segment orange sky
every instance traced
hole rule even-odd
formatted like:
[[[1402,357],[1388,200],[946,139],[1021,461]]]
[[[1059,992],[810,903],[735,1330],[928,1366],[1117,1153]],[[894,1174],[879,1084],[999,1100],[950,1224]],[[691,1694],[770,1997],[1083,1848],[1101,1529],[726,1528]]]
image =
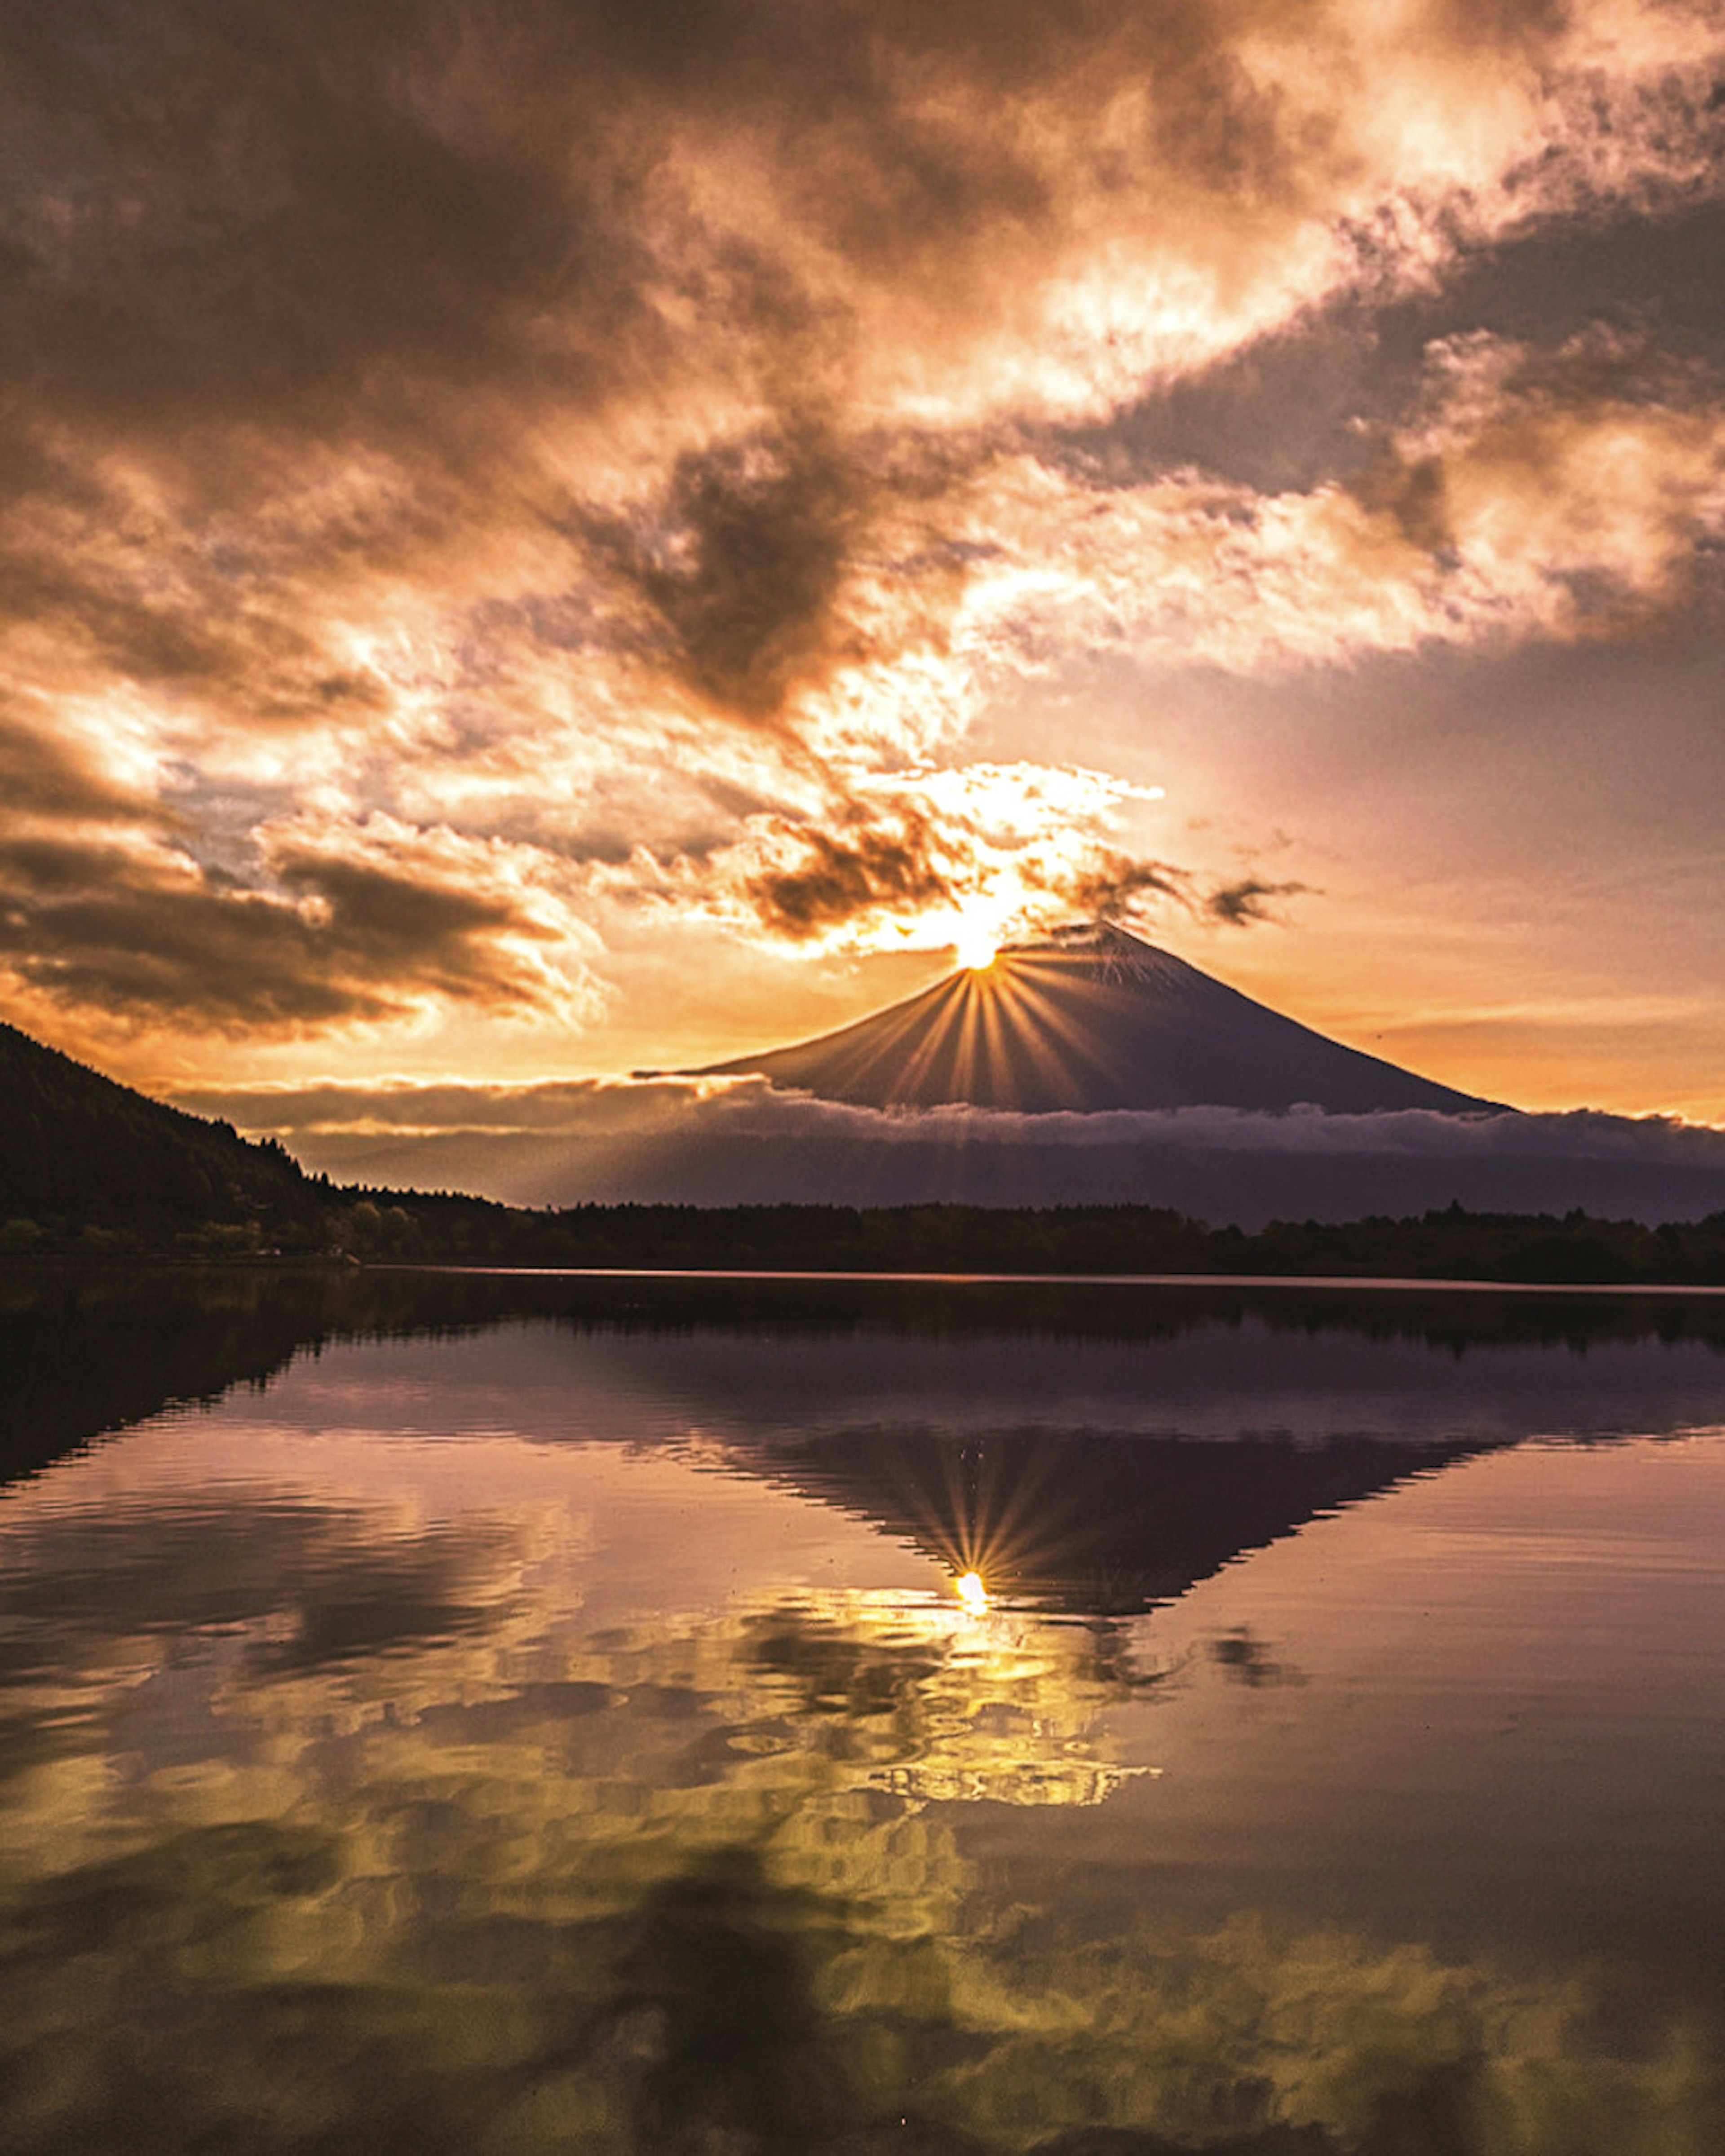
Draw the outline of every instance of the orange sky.
[[[1725,30],[1709,0],[1312,4],[752,0],[404,0],[357,11],[322,0],[101,0],[12,10],[0,38],[7,168],[0,194],[0,1014],[116,1074],[162,1090],[437,1078],[490,1085],[696,1061],[839,1024],[944,972],[955,944],[1110,911],[1240,987],[1344,1040],[1493,1098],[1725,1121],[1719,537],[1725,526]]]

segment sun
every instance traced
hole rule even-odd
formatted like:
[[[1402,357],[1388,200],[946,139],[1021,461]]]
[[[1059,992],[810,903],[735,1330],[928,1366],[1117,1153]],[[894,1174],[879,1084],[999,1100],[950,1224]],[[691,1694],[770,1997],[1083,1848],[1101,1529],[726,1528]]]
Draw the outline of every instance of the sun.
[[[973,971],[985,970],[993,963],[999,950],[998,934],[982,922],[962,921],[953,939],[958,966]]]

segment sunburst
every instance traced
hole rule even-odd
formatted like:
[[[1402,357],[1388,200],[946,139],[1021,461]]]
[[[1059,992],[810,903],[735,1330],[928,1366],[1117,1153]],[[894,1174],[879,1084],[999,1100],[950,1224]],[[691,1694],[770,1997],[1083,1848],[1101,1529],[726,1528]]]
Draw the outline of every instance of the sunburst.
[[[999,930],[989,923],[980,919],[962,921],[954,937],[954,947],[958,966],[973,972],[985,971],[993,963],[1000,947]]]

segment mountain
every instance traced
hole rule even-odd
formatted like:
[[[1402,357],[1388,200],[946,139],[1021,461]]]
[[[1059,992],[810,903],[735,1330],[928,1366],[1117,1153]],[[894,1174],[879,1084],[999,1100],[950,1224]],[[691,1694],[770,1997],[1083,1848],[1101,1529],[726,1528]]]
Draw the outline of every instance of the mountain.
[[[313,1184],[279,1144],[248,1142],[232,1128],[160,1104],[0,1023],[0,1235],[11,1248],[28,1250],[33,1231],[56,1241],[80,1230],[95,1244],[112,1233],[161,1235],[228,1228],[275,1243],[324,1240],[323,1210]]]
[[[1030,1112],[1164,1110],[1205,1105],[1273,1112],[1308,1103],[1335,1114],[1420,1109],[1460,1114],[1497,1106],[1337,1043],[1243,995],[1183,961],[1111,925],[1096,923],[1001,952],[988,968],[957,973],[917,996],[838,1031],[801,1044],[708,1066],[693,1075],[764,1075],[774,1086],[862,1106],[927,1108],[947,1104]]]

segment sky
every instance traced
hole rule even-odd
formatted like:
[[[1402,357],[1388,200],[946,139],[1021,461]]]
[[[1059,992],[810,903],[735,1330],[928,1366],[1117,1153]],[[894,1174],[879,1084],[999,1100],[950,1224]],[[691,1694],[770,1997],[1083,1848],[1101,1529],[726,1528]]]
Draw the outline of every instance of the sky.
[[[1707,0],[12,0],[0,27],[0,1014],[119,1077],[268,1125],[273,1094],[339,1091],[349,1107],[412,1081],[477,1093],[711,1061],[849,1022],[994,944],[1104,913],[1324,1032],[1493,1100],[1725,1123],[1725,11]]]

